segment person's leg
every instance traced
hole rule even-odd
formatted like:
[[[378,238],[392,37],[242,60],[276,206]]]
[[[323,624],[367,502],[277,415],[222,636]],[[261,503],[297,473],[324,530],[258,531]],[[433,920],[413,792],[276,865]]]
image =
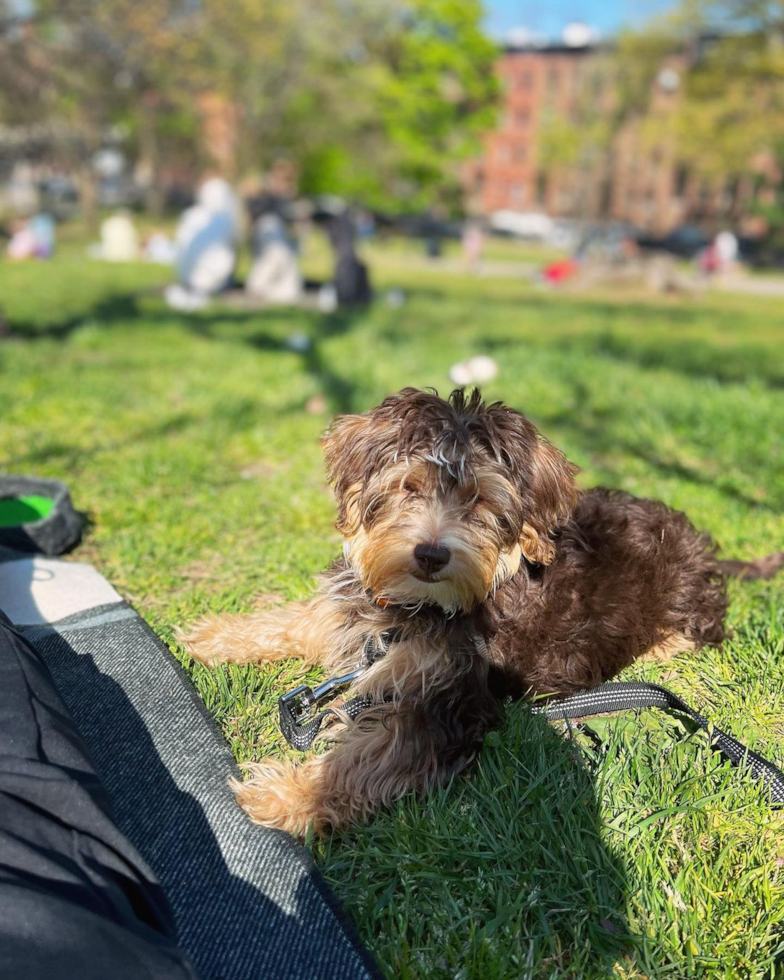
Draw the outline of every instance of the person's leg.
[[[39,980],[72,977],[82,980],[165,980],[197,977],[194,969],[176,942],[173,922],[165,896],[149,867],[111,821],[109,801],[92,765],[89,755],[35,650],[0,611],[0,976]]]

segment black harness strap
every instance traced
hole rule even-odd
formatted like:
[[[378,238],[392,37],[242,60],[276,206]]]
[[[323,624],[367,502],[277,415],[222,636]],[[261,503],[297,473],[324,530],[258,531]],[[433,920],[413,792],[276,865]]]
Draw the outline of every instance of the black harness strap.
[[[376,702],[366,696],[357,696],[341,704],[338,709],[328,707],[309,719],[301,721],[302,711],[298,707],[294,698],[305,696],[310,689],[304,685],[279,698],[279,714],[281,731],[289,744],[300,751],[308,751],[323,725],[330,715],[338,717],[343,713],[353,720],[363,712],[373,708]]]

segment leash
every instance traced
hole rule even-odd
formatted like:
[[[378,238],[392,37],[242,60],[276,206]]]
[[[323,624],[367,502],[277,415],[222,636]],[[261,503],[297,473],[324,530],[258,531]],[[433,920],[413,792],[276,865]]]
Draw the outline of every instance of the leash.
[[[726,733],[713,726],[707,719],[672,692],[658,685],[642,682],[607,682],[596,688],[577,693],[558,701],[534,707],[534,712],[543,716],[549,721],[570,719],[631,709],[655,707],[685,715],[708,734],[710,746],[746,772],[752,779],[764,782],[768,788],[772,806],[784,806],[784,773],[776,766]]]
[[[356,668],[348,673],[328,679],[314,689],[307,685],[301,685],[283,695],[279,700],[279,721],[281,730],[289,745],[301,751],[307,751],[330,715],[337,717],[343,714],[354,720],[363,712],[373,707],[375,703],[370,697],[360,695],[340,704],[339,709],[328,707],[313,717],[309,717],[314,707],[331,696],[336,688],[344,687],[363,674],[378,660],[385,656],[389,646],[398,634],[398,630],[390,629],[377,636],[371,635],[367,640]]]
[[[658,685],[642,682],[607,682],[597,687],[541,705],[533,705],[532,711],[550,721],[566,720],[632,709],[655,707],[685,715],[708,734],[710,745],[752,778],[766,783],[773,807],[784,806],[784,773],[776,766],[728,734],[721,731],[674,693]],[[314,689],[303,684],[279,698],[280,728],[288,743],[302,752],[309,749],[328,717],[346,715],[353,720],[377,704],[370,698],[362,694],[340,704],[338,709],[329,707],[310,718],[312,709],[339,687],[345,686],[361,675],[386,654],[390,643],[394,642],[397,631],[390,629],[377,638],[373,636],[368,639],[356,669],[346,674],[329,679]]]

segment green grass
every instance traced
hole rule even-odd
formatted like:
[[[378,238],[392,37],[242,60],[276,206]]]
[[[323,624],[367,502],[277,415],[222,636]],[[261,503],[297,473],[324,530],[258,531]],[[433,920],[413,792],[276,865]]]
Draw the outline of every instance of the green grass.
[[[781,458],[784,315],[777,301],[725,296],[680,300],[612,295],[562,296],[540,292],[518,281],[455,275],[377,257],[377,281],[407,290],[405,306],[326,316],[302,311],[249,312],[221,309],[190,317],[168,311],[155,291],[168,274],[150,266],[101,266],[68,249],[50,265],[0,266],[0,308],[13,334],[0,342],[0,469],[65,479],[92,524],[75,558],[94,562],[169,643],[175,626],[206,612],[250,609],[258,592],[304,598],[339,546],[317,440],[331,413],[366,409],[403,384],[448,388],[449,364],[478,352],[493,354],[502,369],[485,393],[522,409],[583,468],[582,485],[602,483],[666,500],[714,535],[727,555],[752,556],[782,547],[784,483]],[[784,950],[784,857],[781,816],[770,809],[762,792],[708,750],[704,736],[659,713],[598,719],[565,735],[516,704],[472,771],[423,802],[407,798],[366,828],[308,845],[389,977],[436,978],[773,977]],[[784,763],[784,631],[778,583],[736,583],[730,617],[734,635],[724,648],[630,670],[627,676],[664,681],[751,747]],[[207,670],[182,659],[240,761],[283,753],[274,714],[277,695],[307,675],[298,664]],[[313,344],[304,354],[286,347],[292,333],[307,333]],[[309,414],[305,405],[317,394],[327,401],[326,414]]]
[[[562,249],[542,244],[488,235],[485,235],[482,251],[482,258],[486,261],[540,267],[565,256],[566,252]],[[397,237],[386,238],[382,235],[371,240],[367,250],[372,254],[381,255],[390,260],[396,258],[411,261],[414,257],[425,258],[425,240],[405,239]],[[447,259],[462,260],[462,245],[459,239],[441,239],[441,257]]]

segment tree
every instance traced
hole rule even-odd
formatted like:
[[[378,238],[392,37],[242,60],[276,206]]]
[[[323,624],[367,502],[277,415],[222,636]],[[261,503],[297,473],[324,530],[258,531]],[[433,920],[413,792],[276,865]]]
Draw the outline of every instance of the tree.
[[[304,190],[342,193],[372,206],[400,210],[456,201],[459,188],[457,163],[473,149],[477,135],[491,124],[496,89],[491,68],[496,50],[481,32],[482,9],[479,0],[254,0],[145,0],[39,0],[22,43],[11,51],[9,75],[36,78],[35,114],[65,122],[80,135],[80,167],[84,167],[109,132],[121,128],[131,152],[144,159],[155,173],[172,158],[186,160],[194,173],[210,161],[201,108],[207,99],[236,121],[236,137],[218,161],[229,177],[263,171],[283,156],[301,165]],[[0,119],[13,111],[10,100],[0,103]]]
[[[482,9],[478,0],[349,0],[328,4],[313,0],[261,3],[244,0],[228,6],[220,0],[205,0],[203,10],[208,56],[203,65],[204,78],[242,107],[242,170],[287,155],[301,162],[304,191],[342,193],[372,206],[394,210],[417,209],[433,203],[454,203],[460,189],[457,163],[475,149],[477,136],[491,125],[497,92],[492,70],[496,51],[481,31]]]
[[[416,209],[434,203],[455,207],[462,193],[456,164],[477,149],[476,138],[493,125],[498,91],[493,69],[497,51],[481,31],[482,7],[476,0],[409,0],[387,24],[386,29],[367,46],[374,117],[362,130],[357,146],[359,152],[366,137],[379,146],[381,166],[367,167],[357,184],[381,205],[403,199]],[[350,172],[345,175],[351,187]]]
[[[673,147],[678,163],[708,186],[733,188],[735,200],[728,203],[738,211],[741,202],[767,186],[770,201],[780,180],[784,158],[784,2],[780,0],[684,0],[671,16],[661,22],[655,45],[642,34],[630,38],[627,47],[619,49],[619,60],[628,72],[633,67],[643,82],[638,93],[637,109],[648,112],[645,129],[649,145],[666,141]],[[668,58],[676,67],[672,82],[677,84],[677,95],[669,112],[658,116],[649,112],[655,82]]]

